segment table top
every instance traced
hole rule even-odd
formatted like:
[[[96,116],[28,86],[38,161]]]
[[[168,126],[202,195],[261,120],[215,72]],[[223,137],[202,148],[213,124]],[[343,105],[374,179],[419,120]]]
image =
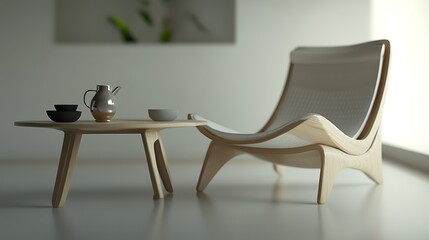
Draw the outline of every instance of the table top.
[[[104,132],[108,133],[121,132],[135,132],[137,133],[149,129],[163,129],[167,128],[190,127],[198,126],[207,125],[207,121],[186,120],[164,121],[155,121],[143,119],[125,119],[121,120],[119,119],[117,120],[113,120],[109,122],[96,122],[93,120],[81,120],[74,122],[64,122],[42,121],[17,121],[13,124],[16,126],[30,127],[49,128],[65,131],[80,132],[96,133],[98,132],[102,133]]]

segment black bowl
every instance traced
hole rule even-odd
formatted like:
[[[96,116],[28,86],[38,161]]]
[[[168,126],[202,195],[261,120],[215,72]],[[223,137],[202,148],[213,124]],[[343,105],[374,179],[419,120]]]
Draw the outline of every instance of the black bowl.
[[[77,110],[78,105],[76,104],[58,104],[54,105],[54,106],[57,111],[69,112],[73,112]]]
[[[59,122],[74,122],[78,120],[79,119],[81,115],[81,111],[62,111],[48,110],[46,111],[48,116],[52,121]]]

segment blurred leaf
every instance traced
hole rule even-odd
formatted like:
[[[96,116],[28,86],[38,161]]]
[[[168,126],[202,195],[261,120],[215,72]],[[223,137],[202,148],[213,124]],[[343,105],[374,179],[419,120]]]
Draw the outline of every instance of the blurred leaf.
[[[132,33],[131,33],[130,29],[128,25],[125,21],[120,18],[116,16],[112,16],[108,17],[109,22],[111,22],[118,30],[120,32],[124,42],[136,42],[136,40]]]
[[[208,30],[195,14],[191,13],[188,13],[188,16],[191,21],[200,32],[206,33],[210,32]]]
[[[139,12],[140,15],[147,25],[152,26],[154,25],[152,16],[150,14],[147,10],[141,9]]]
[[[160,36],[160,42],[166,43],[171,42],[172,38],[172,29],[168,28],[164,28],[161,33]]]

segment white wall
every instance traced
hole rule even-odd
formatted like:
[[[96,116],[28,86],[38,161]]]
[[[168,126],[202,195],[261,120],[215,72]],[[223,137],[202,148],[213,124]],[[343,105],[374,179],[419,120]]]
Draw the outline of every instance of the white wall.
[[[290,50],[298,45],[326,45],[355,43],[370,40],[370,1],[316,0],[299,1],[295,0],[238,0],[236,7],[236,43],[225,45],[141,45],[135,46],[113,45],[63,45],[54,43],[54,0],[0,0],[0,80],[0,101],[2,112],[0,120],[1,143],[0,148],[0,159],[37,158],[58,158],[62,139],[61,133],[55,130],[14,127],[13,122],[19,120],[47,119],[45,110],[52,109],[54,103],[79,103],[79,109],[83,111],[82,119],[92,119],[81,99],[85,90],[94,88],[101,83],[123,86],[122,90],[117,94],[118,108],[117,118],[147,118],[146,109],[156,107],[177,108],[181,110],[181,118],[185,118],[187,112],[195,112],[240,130],[254,131],[261,127],[273,110],[283,86],[288,64]],[[126,136],[92,135],[83,137],[79,158],[144,158],[141,141],[138,135]],[[163,134],[169,157],[179,159],[193,158],[202,159],[209,141],[195,129],[167,129]]]
[[[374,38],[388,38],[391,42],[391,58],[389,76],[388,92],[383,119],[383,141],[388,144],[394,146],[425,154],[429,154],[429,126],[427,122],[429,118],[429,112],[427,106],[429,102],[429,73],[428,69],[429,65],[429,1],[425,0],[411,0],[407,1],[397,0],[374,0],[372,10],[373,19],[372,24],[373,27],[372,32]]]

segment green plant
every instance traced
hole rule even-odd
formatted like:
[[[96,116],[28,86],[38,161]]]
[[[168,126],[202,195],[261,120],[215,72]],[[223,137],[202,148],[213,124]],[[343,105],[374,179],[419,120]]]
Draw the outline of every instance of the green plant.
[[[138,41],[135,35],[130,28],[128,23],[120,17],[112,15],[114,16],[108,16],[108,20],[118,31],[121,35],[123,41],[129,43],[134,43]],[[150,9],[151,1],[149,0],[141,0],[142,6],[138,9],[137,13],[145,24],[146,26],[151,27],[155,27],[156,23]],[[172,41],[174,33],[174,30],[168,16],[164,16],[162,22],[161,30],[159,34],[159,41],[163,43],[167,43]],[[189,12],[184,15],[195,27],[199,31],[208,35],[209,31],[194,13]],[[166,4],[169,8],[168,4],[170,4],[171,0],[162,0],[163,4]]]
[[[122,37],[123,41],[128,42],[136,42],[136,40],[132,33],[131,33],[130,29],[128,25],[125,21],[118,17],[114,16],[111,16],[107,18],[119,31]]]

